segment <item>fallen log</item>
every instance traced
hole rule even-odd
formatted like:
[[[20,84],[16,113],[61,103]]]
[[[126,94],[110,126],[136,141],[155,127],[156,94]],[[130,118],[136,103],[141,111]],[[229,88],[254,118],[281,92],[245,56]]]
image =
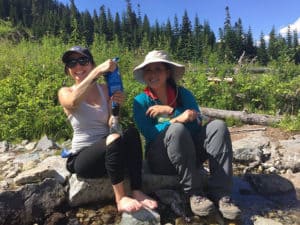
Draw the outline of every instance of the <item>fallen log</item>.
[[[211,118],[226,119],[231,118],[242,121],[244,123],[254,125],[262,125],[269,126],[280,122],[282,118],[281,116],[273,116],[269,115],[261,114],[248,113],[244,111],[237,111],[225,110],[209,108],[204,107],[200,107],[202,114],[206,116]]]

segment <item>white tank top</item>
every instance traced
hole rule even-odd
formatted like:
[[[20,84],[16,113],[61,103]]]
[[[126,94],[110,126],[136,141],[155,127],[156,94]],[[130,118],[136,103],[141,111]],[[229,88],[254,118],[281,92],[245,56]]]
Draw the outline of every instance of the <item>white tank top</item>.
[[[86,101],[81,102],[77,109],[71,113],[68,117],[73,129],[72,149],[71,152],[76,153],[84,147],[91,145],[100,139],[108,135],[109,131],[108,125],[107,123],[109,114],[108,113],[108,105],[103,90],[100,85],[97,85],[101,99],[101,106],[93,106],[85,102]]]

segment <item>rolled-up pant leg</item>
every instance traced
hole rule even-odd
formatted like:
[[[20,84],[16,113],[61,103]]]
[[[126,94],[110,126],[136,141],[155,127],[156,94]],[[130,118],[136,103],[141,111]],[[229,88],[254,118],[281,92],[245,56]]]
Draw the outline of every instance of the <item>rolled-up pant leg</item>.
[[[185,127],[183,124],[177,123],[173,123],[163,132],[151,143],[147,150],[147,160],[150,168],[153,173],[168,175],[177,174],[180,180],[180,183],[183,187],[184,192],[189,195],[194,194],[200,194],[202,191],[202,182],[200,173],[197,169],[196,164],[196,155],[194,143],[189,131]]]
[[[216,199],[226,195],[230,195],[232,187],[232,178],[233,174],[232,167],[232,159],[233,155],[232,150],[232,146],[230,134],[226,125],[222,120],[214,120],[204,126],[201,132],[200,136],[196,142],[202,142],[202,149],[199,151],[205,151],[206,155],[208,159],[209,163],[210,176],[208,182],[208,190],[211,196]],[[202,156],[202,161],[205,160],[202,153],[199,154]],[[199,145],[197,149],[199,150]]]

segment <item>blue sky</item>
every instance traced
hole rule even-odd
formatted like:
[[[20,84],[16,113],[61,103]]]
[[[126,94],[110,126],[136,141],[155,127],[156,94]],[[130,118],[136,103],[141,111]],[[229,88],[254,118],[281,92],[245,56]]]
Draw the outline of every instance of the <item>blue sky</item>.
[[[184,10],[186,10],[191,21],[193,23],[195,17],[197,14],[202,25],[204,21],[208,21],[216,36],[218,35],[218,29],[223,27],[225,19],[225,7],[228,6],[231,17],[231,23],[234,24],[241,17],[244,32],[248,31],[249,26],[251,27],[252,33],[255,40],[259,40],[262,31],[266,36],[270,32],[273,26],[274,26],[277,33],[282,33],[283,35],[289,25],[293,29],[297,29],[300,38],[300,0],[131,0],[133,10],[137,12],[137,5],[140,4],[140,8],[142,15],[147,14],[152,26],[157,19],[159,23],[166,23],[168,17],[173,25],[174,16],[177,15],[179,23],[181,23]],[[121,16],[126,10],[126,0],[75,0],[75,4],[80,11],[88,10],[92,13],[95,8],[98,14],[100,6],[103,5],[107,8],[109,8],[113,16],[114,16],[117,11]],[[68,5],[70,0],[58,0]]]

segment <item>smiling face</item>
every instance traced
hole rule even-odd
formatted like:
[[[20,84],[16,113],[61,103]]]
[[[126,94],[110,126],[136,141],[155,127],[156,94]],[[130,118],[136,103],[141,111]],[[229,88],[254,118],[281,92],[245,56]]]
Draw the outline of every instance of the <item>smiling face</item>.
[[[76,83],[80,83],[90,72],[93,68],[93,64],[90,62],[89,58],[83,56],[83,55],[76,53],[74,53],[70,55],[67,61],[66,66],[68,73],[75,81]]]
[[[165,64],[163,63],[157,62],[159,63],[152,63],[145,66],[143,70],[143,78],[148,87],[149,87],[155,90],[156,89],[158,89],[167,85],[167,79],[169,78],[170,74],[170,70],[168,69],[167,68]]]

